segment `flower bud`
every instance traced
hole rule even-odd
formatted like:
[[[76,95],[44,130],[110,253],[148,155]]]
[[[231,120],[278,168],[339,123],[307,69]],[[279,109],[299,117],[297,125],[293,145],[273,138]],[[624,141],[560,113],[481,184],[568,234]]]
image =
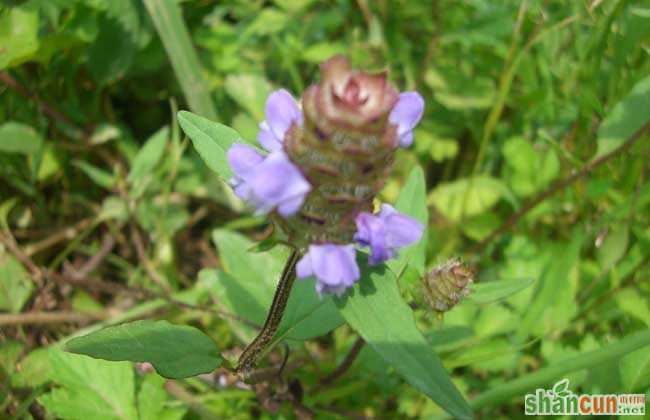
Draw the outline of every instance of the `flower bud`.
[[[446,312],[450,310],[459,303],[462,298],[468,296],[471,292],[470,286],[473,282],[474,276],[473,270],[456,258],[454,258],[440,265],[429,272],[422,280],[422,288],[424,297],[428,304],[434,311],[441,312]]]

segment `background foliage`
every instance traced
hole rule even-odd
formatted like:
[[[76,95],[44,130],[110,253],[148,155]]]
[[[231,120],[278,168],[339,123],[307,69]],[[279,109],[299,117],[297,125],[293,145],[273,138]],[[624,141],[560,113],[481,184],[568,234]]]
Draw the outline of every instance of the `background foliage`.
[[[647,133],[625,142],[650,121],[650,4],[631,1],[567,1],[229,0],[223,1],[123,0],[13,0],[0,5],[0,385],[0,412],[16,418],[265,418],[301,415],[416,418],[443,416],[442,409],[398,375],[382,358],[393,349],[363,346],[349,312],[347,326],[331,300],[309,302],[307,315],[295,307],[277,341],[285,340],[290,350],[283,383],[268,379],[250,388],[221,371],[186,380],[164,380],[147,365],[97,360],[60,351],[60,344],[69,338],[125,321],[150,317],[193,326],[209,335],[229,360],[235,358],[263,320],[287,250],[278,247],[266,252],[249,252],[269,231],[264,219],[251,216],[178,129],[176,110],[185,109],[233,127],[246,141],[254,141],[267,93],[284,85],[297,96],[316,75],[318,63],[340,51],[364,69],[390,69],[391,78],[402,90],[417,89],[426,98],[426,110],[412,149],[399,152],[394,174],[380,199],[428,209],[428,236],[408,267],[398,261],[390,268],[400,276],[400,293],[413,308],[417,324],[470,404],[485,418],[522,416],[523,394],[568,377],[573,390],[595,393],[650,392],[650,210],[650,150]],[[461,256],[477,267],[476,295],[438,319],[421,299],[418,275],[452,256]],[[415,166],[421,166],[428,190],[405,186]],[[261,366],[279,367],[286,349],[277,345]],[[354,359],[339,378],[337,366]],[[297,290],[312,290],[309,283],[296,283]]]

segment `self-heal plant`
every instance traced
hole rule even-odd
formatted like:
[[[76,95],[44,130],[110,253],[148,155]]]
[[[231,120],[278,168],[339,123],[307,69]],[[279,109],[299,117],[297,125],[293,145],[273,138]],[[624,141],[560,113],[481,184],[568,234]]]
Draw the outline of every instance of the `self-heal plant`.
[[[422,244],[405,253],[401,249],[418,241],[422,235],[426,218],[426,187],[422,168],[413,169],[395,208],[387,203],[377,204],[377,196],[391,171],[396,149],[413,144],[413,130],[423,115],[424,101],[417,92],[399,93],[387,80],[386,73],[370,74],[353,70],[343,56],[337,56],[322,64],[320,82],[309,87],[298,101],[286,90],[275,91],[266,100],[265,119],[259,124],[258,145],[246,144],[236,131],[224,125],[185,111],[178,112],[178,121],[207,165],[229,183],[235,194],[271,220],[280,234],[272,236],[292,248],[276,287],[268,314],[258,334],[240,355],[235,367],[222,357],[212,340],[196,328],[177,326],[160,321],[137,321],[107,328],[70,341],[66,346],[69,351],[106,359],[148,362],[164,377],[179,378],[210,372],[222,365],[248,382],[282,374],[269,369],[253,370],[258,358],[283,339],[303,340],[319,336],[345,322],[405,379],[458,418],[471,418],[471,410],[446,373],[442,364],[414,322],[411,308],[402,298],[397,281],[411,259],[415,271],[424,262],[412,257],[423,251]],[[251,263],[241,241],[219,249],[224,261],[236,261],[231,265]],[[454,300],[456,295],[445,295],[447,283],[439,283],[434,298]],[[315,280],[316,297],[308,283],[293,287],[296,278]],[[233,232],[231,237],[217,240],[218,246],[238,237]],[[237,277],[223,277],[224,283],[245,280]],[[402,213],[397,209],[406,209],[418,219]],[[346,292],[358,283],[363,283],[352,293]],[[402,253],[400,260],[383,265]]]
[[[287,233],[290,243],[304,254],[297,264],[296,274],[300,278],[316,277],[316,292],[342,294],[360,278],[360,271],[356,261],[356,245],[369,247],[371,252],[369,263],[374,265],[394,257],[399,249],[415,242],[421,237],[423,226],[413,218],[399,213],[388,204],[383,204],[379,213],[373,214],[373,201],[390,173],[396,147],[408,147],[413,141],[413,130],[423,113],[424,101],[417,92],[398,93],[386,78],[386,73],[370,74],[353,70],[344,56],[336,56],[321,65],[322,81],[308,88],[302,98],[302,110],[285,89],[271,93],[266,103],[266,120],[261,123],[258,141],[270,154],[264,157],[252,147],[236,144],[228,152],[228,160],[234,173],[231,183],[237,195],[255,206],[257,212],[266,213]]]

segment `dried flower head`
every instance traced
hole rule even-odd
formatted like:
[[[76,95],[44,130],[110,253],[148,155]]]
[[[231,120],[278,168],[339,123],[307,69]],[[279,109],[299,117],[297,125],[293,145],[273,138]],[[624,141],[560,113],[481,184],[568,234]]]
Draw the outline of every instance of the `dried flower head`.
[[[423,294],[427,302],[432,309],[438,312],[445,312],[450,310],[461,301],[462,298],[468,296],[471,292],[470,286],[473,282],[474,276],[473,270],[456,258],[454,258],[440,265],[429,272],[422,280],[422,284]]]

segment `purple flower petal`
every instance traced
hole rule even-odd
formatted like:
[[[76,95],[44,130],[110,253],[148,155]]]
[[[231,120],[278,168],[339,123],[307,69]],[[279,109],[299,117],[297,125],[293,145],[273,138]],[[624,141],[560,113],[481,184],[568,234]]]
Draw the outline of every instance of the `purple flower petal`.
[[[283,149],[283,145],[282,141],[275,137],[273,133],[265,120],[259,125],[260,131],[257,137],[258,142],[267,150],[271,152]]]
[[[413,142],[414,137],[413,132],[414,131],[408,131],[399,137],[399,145],[404,148],[410,147]]]
[[[266,118],[266,123],[274,136],[281,144],[287,131],[294,122],[302,124],[302,114],[296,102],[289,92],[283,89],[274,92],[268,97],[265,110]]]
[[[389,122],[397,126],[397,133],[401,147],[408,147],[413,141],[412,131],[415,127],[422,117],[424,109],[424,101],[420,94],[414,91],[412,92],[405,92],[400,94],[397,102],[393,108],[389,116]]]
[[[311,276],[315,276],[317,280],[316,289],[319,294],[326,293],[333,293],[340,295],[349,287],[353,285],[360,277],[360,272],[356,260],[356,252],[353,244],[345,245],[323,244],[321,245],[310,245],[308,251],[297,264],[296,271],[298,278],[305,278]]]
[[[410,245],[418,240],[422,236],[423,227],[421,223],[414,219],[398,212],[390,205],[384,203],[379,214],[375,215],[365,212],[359,214],[355,220],[357,227],[357,232],[353,238],[363,246],[369,246],[371,250],[371,255],[369,259],[369,264],[374,265],[380,262],[388,260],[396,255],[398,248]]]
[[[393,207],[387,204],[383,204],[379,216],[383,220],[386,227],[386,243],[391,248],[401,248],[412,244],[416,242],[421,238],[423,231],[423,225],[418,221],[413,218],[397,212]]]
[[[248,202],[251,198],[252,191],[249,185],[244,181],[240,179],[234,178],[230,181],[230,184],[233,188],[235,195],[241,199]]]
[[[301,172],[288,158],[282,151],[276,151],[265,157],[261,156],[254,148],[245,145],[235,144],[228,150],[228,160],[234,174],[230,182],[234,189],[235,194],[243,200],[251,202],[256,208],[258,213],[267,213],[277,208],[279,213],[284,217],[290,216],[299,210],[306,196],[311,189],[311,185],[304,177]]]
[[[260,154],[252,147],[244,144],[236,143],[228,149],[227,156],[228,162],[236,177],[243,178],[253,170],[258,165],[264,160],[264,157]]]
[[[313,266],[312,268],[311,259],[308,252],[299,260],[296,266],[296,274],[298,278],[303,279],[314,275]]]
[[[300,171],[288,158],[282,151],[272,152],[256,169],[255,172],[247,181],[251,187],[253,192],[253,199],[259,212],[264,213],[268,212],[278,206],[283,205],[283,216],[288,216],[299,210],[300,206],[295,206],[296,200],[302,201],[311,188],[310,184],[306,180]]]
[[[286,200],[278,205],[278,213],[285,218],[290,216],[298,212],[302,206],[306,198],[306,194],[300,194]]]
[[[362,212],[356,218],[357,232],[353,238],[363,246],[369,246],[372,251],[369,261],[370,265],[374,265],[379,262],[392,258],[392,253],[387,244],[385,239],[386,235],[386,227],[382,219],[370,213]]]

